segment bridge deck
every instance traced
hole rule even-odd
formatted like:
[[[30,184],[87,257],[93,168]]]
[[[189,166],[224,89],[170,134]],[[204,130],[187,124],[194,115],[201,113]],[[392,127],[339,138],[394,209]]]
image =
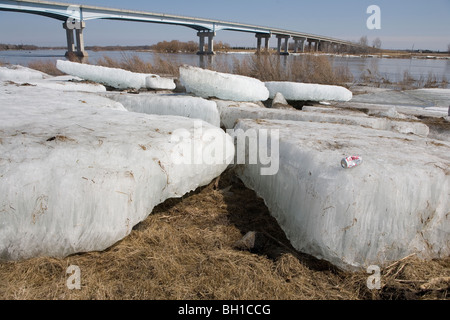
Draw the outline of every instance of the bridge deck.
[[[354,43],[339,39],[323,36],[300,32],[275,28],[252,25],[211,19],[197,18],[166,14],[129,10],[83,5],[74,5],[63,3],[34,0],[22,1],[0,0],[0,11],[10,11],[27,13],[45,16],[62,21],[72,18],[81,21],[85,21],[99,19],[120,20],[178,25],[188,27],[200,31],[210,31],[214,32],[222,30],[229,30],[243,32],[249,32],[259,34],[264,34],[306,38],[315,41],[324,41],[342,45],[356,46]]]

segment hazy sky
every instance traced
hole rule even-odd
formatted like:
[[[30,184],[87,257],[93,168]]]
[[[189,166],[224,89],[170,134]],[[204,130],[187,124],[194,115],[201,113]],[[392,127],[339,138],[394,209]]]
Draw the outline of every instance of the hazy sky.
[[[356,41],[362,36],[367,36],[370,44],[377,36],[381,39],[383,49],[420,49],[445,50],[450,42],[450,0],[349,0],[345,1],[329,0],[302,1],[298,0],[224,0],[220,1],[184,0],[137,0],[133,1],[105,0],[87,0],[69,1],[59,0],[61,2],[165,13],[222,20],[274,27]],[[120,21],[95,20],[88,21],[85,31],[85,45],[135,45],[154,44],[162,40],[198,41],[195,30],[185,27]],[[26,14],[0,11],[0,43],[23,44],[33,44],[43,46],[65,46],[65,33],[60,22],[49,18]],[[228,31],[218,31],[215,40],[226,42],[233,46],[256,46],[256,40],[253,34]],[[370,15],[366,12],[369,5],[378,5],[381,10],[381,30],[369,30],[365,24]],[[271,39],[271,45],[275,46],[276,40]]]

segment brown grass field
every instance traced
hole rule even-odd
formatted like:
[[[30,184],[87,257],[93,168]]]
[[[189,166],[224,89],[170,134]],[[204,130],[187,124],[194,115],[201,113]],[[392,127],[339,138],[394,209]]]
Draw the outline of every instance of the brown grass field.
[[[270,215],[263,201],[243,185],[230,169],[207,185],[178,199],[170,199],[155,208],[146,220],[135,226],[129,236],[103,252],[82,253],[63,258],[40,257],[18,262],[0,262],[0,299],[51,300],[241,300],[379,300],[412,299],[448,300],[448,293],[450,277],[450,258],[423,262],[412,255],[381,269],[381,289],[369,290],[366,284],[370,274],[363,270],[355,272],[342,271],[326,262],[296,251],[291,247],[282,230]],[[256,231],[261,236],[253,251],[237,249],[235,243],[249,231]],[[81,273],[81,289],[68,290],[67,282],[70,275],[66,272],[69,265],[79,266]]]

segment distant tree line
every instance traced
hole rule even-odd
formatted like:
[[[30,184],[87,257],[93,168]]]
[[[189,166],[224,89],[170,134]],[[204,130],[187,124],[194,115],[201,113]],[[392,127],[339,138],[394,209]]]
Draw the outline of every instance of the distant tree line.
[[[157,52],[166,53],[195,53],[199,51],[199,47],[198,43],[193,41],[183,42],[176,40],[169,41],[165,41],[159,42],[155,45],[151,46],[151,49]],[[228,52],[231,48],[229,44],[219,41],[214,43],[214,51],[223,51]]]
[[[86,46],[85,48],[86,50],[95,51],[148,51],[152,49],[152,46],[148,45],[125,46],[124,46],[117,45],[113,46]]]
[[[19,44],[21,45],[7,44],[1,44],[0,42],[0,50],[4,51],[9,50],[35,50],[39,48],[39,47],[32,45],[27,45]]]

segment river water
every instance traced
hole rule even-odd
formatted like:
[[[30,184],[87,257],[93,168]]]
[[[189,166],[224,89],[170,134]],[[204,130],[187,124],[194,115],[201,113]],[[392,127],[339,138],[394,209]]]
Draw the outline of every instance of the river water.
[[[395,59],[383,57],[369,57],[349,56],[329,56],[334,66],[347,67],[357,81],[364,72],[366,75],[369,69],[371,73],[375,72],[382,77],[392,82],[398,82],[402,80],[406,71],[413,79],[427,78],[430,74],[436,77],[438,81],[445,79],[450,82],[450,59]],[[144,61],[152,62],[156,55],[164,59],[168,59],[177,63],[199,66],[217,61],[221,63],[231,63],[236,59],[240,60],[254,53],[219,53],[214,56],[199,56],[195,54],[157,54],[150,52],[126,51],[88,51],[89,55],[88,61],[93,64],[99,59],[105,56],[119,60],[125,56],[129,57],[135,55],[139,56]],[[53,61],[59,59],[65,59],[65,50],[34,50],[32,51],[0,51],[0,62],[27,66],[31,61]],[[301,54],[290,54],[292,55],[279,57],[281,59],[297,59],[301,58]]]

